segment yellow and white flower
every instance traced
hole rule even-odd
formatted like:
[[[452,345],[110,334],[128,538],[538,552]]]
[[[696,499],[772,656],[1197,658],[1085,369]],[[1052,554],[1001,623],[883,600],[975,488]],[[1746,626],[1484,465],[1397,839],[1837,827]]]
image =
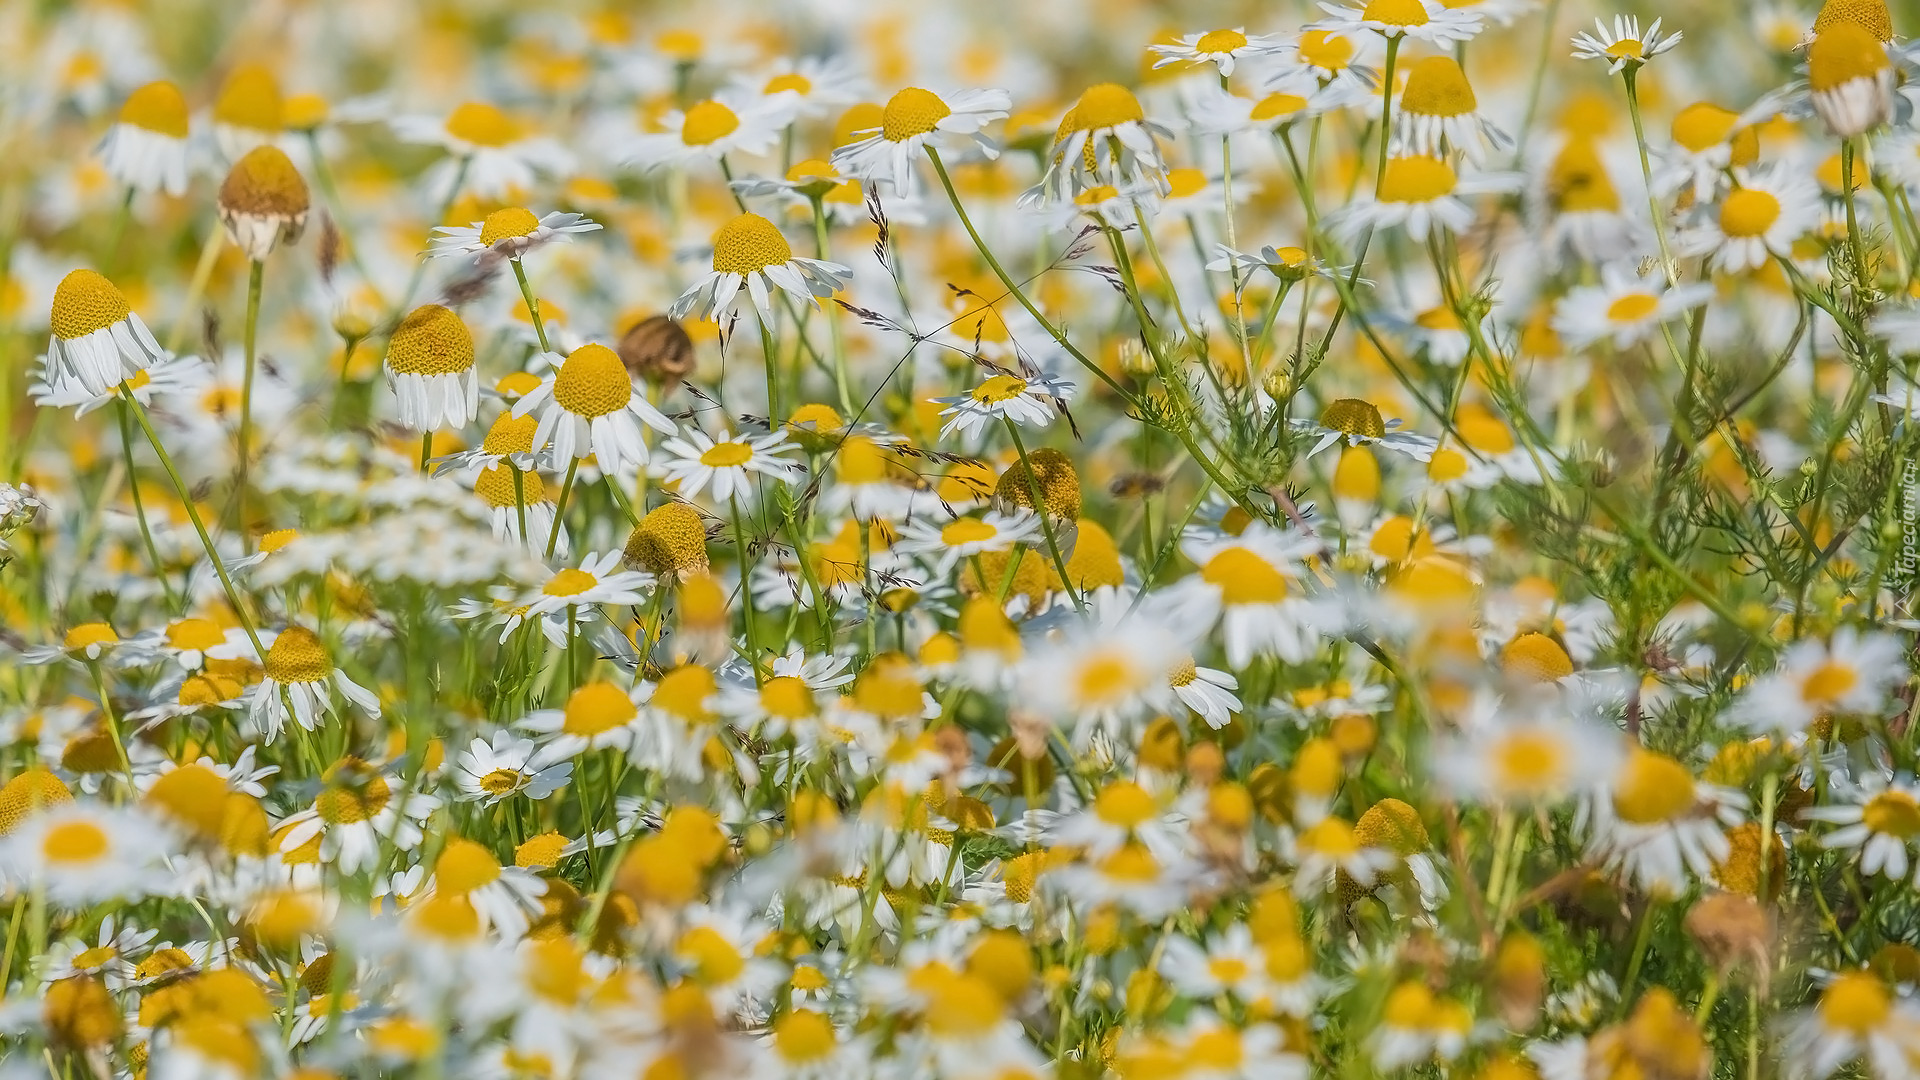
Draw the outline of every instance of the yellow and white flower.
[[[1713,268],[1730,273],[1761,267],[1772,259],[1792,256],[1794,243],[1820,222],[1820,191],[1815,180],[1781,163],[1753,170],[1735,170],[1735,187],[1723,196],[1718,206],[1679,239],[1680,253],[1690,256],[1708,255]]]
[[[1160,57],[1153,65],[1156,69],[1179,63],[1212,63],[1222,77],[1232,76],[1239,58],[1270,55],[1286,47],[1284,40],[1278,35],[1248,35],[1243,27],[1185,34],[1168,43],[1156,43],[1148,45],[1149,51]]]
[[[878,126],[853,133],[866,136],[834,150],[830,161],[841,174],[863,180],[889,183],[902,194],[912,189],[915,163],[924,148],[950,148],[961,135],[989,158],[997,157],[997,148],[981,133],[988,124],[1007,115],[1012,99],[1006,91],[995,89],[970,90],[944,95],[918,87],[907,87],[894,94],[885,106]]]
[[[337,695],[375,719],[382,715],[378,695],[356,683],[334,664],[329,648],[313,632],[297,625],[276,633],[271,631],[260,633],[261,644],[267,651],[262,661],[265,676],[249,693],[248,719],[268,743],[277,738],[286,724],[289,702],[293,717],[307,732],[317,729],[322,718],[333,715],[338,707]]]
[[[187,185],[190,143],[189,107],[179,89],[172,82],[156,81],[134,90],[123,103],[116,123],[107,130],[96,151],[103,166],[117,183],[144,193],[161,192],[175,197],[184,194]]]
[[[737,296],[744,287],[763,326],[773,325],[772,289],[777,288],[806,305],[838,293],[854,274],[841,264],[797,256],[777,225],[760,215],[745,211],[714,234],[711,271],[676,299],[668,312],[675,320],[692,316],[717,322],[732,309]]]
[[[391,333],[385,364],[388,384],[395,394],[401,423],[414,431],[432,431],[443,427],[459,429],[472,422],[477,413],[479,391],[472,334],[456,312],[440,304],[427,304],[413,310]]]
[[[1366,31],[1388,38],[1399,37],[1422,41],[1437,47],[1445,47],[1470,40],[1485,28],[1480,14],[1469,9],[1452,7],[1437,0],[1369,0],[1363,7],[1345,7],[1323,1],[1319,6],[1329,15],[1309,25],[1308,30],[1323,30],[1331,34],[1356,35]]]
[[[682,167],[696,161],[717,161],[731,154],[760,154],[774,145],[784,124],[780,110],[770,102],[742,100],[743,95],[728,94],[722,97],[705,100],[661,118],[665,131],[643,134],[632,140],[623,153],[623,161],[649,169],[671,166]]]
[[[1711,283],[1693,283],[1669,288],[1655,279],[1638,277],[1631,268],[1611,263],[1601,269],[1602,284],[1575,286],[1554,305],[1553,328],[1567,346],[1578,349],[1605,340],[1618,351],[1652,336],[1661,323],[1707,303],[1715,294]]]
[[[1595,32],[1582,31],[1572,39],[1574,57],[1578,59],[1594,59],[1607,62],[1609,74],[1616,74],[1630,66],[1636,69],[1654,56],[1669,50],[1678,44],[1683,35],[1677,31],[1670,35],[1661,35],[1661,18],[1655,18],[1643,36],[1638,16],[1616,14],[1611,29],[1601,18],[1595,17]]]
[[[782,429],[755,436],[728,434],[716,440],[698,428],[690,427],[681,435],[663,441],[661,450],[671,456],[657,467],[662,478],[677,483],[680,496],[690,499],[707,490],[715,503],[730,503],[737,497],[751,502],[756,490],[755,475],[792,485],[804,477],[804,467],[784,456],[796,448]]]
[[[94,904],[112,901],[136,902],[148,896],[166,894],[172,881],[163,864],[171,848],[167,832],[146,815],[132,809],[109,807],[93,801],[67,801],[33,813],[0,840],[0,872],[18,896],[42,889],[48,902],[62,909],[82,909]]]
[[[634,389],[629,372],[615,351],[595,342],[580,346],[563,359],[551,353],[544,357],[553,369],[551,374],[514,404],[512,414],[516,419],[539,411],[539,423],[531,444],[537,448],[550,445],[556,461],[570,462],[593,455],[604,471],[617,474],[647,462],[650,455],[636,420],[665,434],[674,434],[678,427]]]
[[[92,270],[78,269],[66,274],[55,290],[51,314],[51,335],[44,364],[45,382],[55,393],[68,394],[76,386],[95,396],[106,394],[168,356],[121,292],[109,279]]]
[[[484,220],[465,226],[441,226],[435,228],[427,257],[447,257],[461,255],[514,259],[521,259],[529,252],[550,243],[569,243],[574,235],[603,229],[602,225],[580,214],[556,211],[537,217],[524,207],[508,207],[492,212]]]

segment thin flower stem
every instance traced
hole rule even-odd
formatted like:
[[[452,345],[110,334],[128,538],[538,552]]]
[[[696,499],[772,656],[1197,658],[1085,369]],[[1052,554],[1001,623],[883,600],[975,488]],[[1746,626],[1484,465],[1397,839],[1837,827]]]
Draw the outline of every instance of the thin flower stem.
[[[133,503],[139,528],[155,577],[161,585],[169,609],[177,613],[184,611],[184,607],[174,591],[151,531],[140,489],[135,458],[132,447],[132,421],[124,401],[115,403],[130,496]]]
[[[512,476],[516,499],[516,513],[520,543],[522,547],[531,548],[531,538],[528,534],[526,493],[525,486],[525,473],[509,460],[507,464]]]
[[[850,423],[856,418],[856,412],[848,374],[846,352],[842,332],[835,312],[826,309],[823,314],[829,328],[836,390],[843,414]],[[810,195],[816,258],[826,262],[829,258],[830,250],[827,219],[822,195]]]
[[[564,515],[575,479],[580,459],[576,458],[570,461],[564,480],[555,505],[554,518],[545,550],[545,559],[552,560],[556,548],[558,535],[562,528]]]
[[[512,267],[543,353],[552,351],[549,342],[539,304],[532,291],[521,259],[513,258],[508,260]]]
[[[262,260],[253,260],[250,265],[246,314],[243,332],[243,355],[244,365],[240,420],[237,447],[238,469],[234,501],[237,532],[241,539],[243,553],[251,551],[251,535],[246,513],[252,428],[251,415],[252,396],[257,364],[256,343],[264,264]]]
[[[1071,580],[1066,561],[1062,556],[1037,475],[1032,466],[1017,426],[1011,418],[1003,415],[1002,419],[1014,444],[1019,460],[1027,475],[1027,484],[1049,553],[1069,598],[1077,609],[1084,611],[1085,606]]]
[[[1637,90],[1637,65],[1630,64],[1623,70],[1623,79],[1652,221],[1660,251],[1662,274],[1669,286],[1677,284],[1677,268],[1671,252],[1666,233],[1665,215],[1655,191],[1650,165],[1650,161]]]
[[[777,351],[777,345],[772,333],[765,320],[756,314],[762,344],[769,409],[769,424],[777,429],[787,415],[782,402]]]

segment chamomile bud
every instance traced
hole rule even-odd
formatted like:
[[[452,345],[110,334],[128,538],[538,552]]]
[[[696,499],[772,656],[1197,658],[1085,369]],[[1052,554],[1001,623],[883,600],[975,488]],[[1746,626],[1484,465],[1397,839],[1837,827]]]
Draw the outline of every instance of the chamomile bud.
[[[263,261],[279,244],[296,242],[305,224],[311,201],[306,183],[286,153],[271,145],[260,145],[249,151],[234,164],[218,191],[219,215],[233,241],[251,261]]]

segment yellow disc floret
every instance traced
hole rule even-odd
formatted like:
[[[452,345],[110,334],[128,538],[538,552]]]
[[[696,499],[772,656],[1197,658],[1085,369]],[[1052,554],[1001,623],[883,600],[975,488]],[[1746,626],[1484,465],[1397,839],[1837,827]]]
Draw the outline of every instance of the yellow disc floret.
[[[512,471],[506,464],[497,464],[484,470],[475,478],[474,491],[493,509],[517,508],[523,502],[530,506],[546,502],[547,496],[543,481],[537,472],[529,470],[521,472],[519,489],[515,485]]]
[[[124,294],[107,278],[93,270],[77,269],[66,275],[56,287],[51,311],[51,327],[54,334],[61,339],[70,340],[101,330],[127,319],[132,311]]]
[[[708,100],[693,105],[685,112],[681,127],[681,140],[689,146],[702,146],[711,144],[731,134],[739,128],[740,120],[732,109],[718,101]]]
[[[1866,28],[1852,21],[1836,21],[1818,35],[1808,49],[1809,86],[1816,93],[1829,91],[1856,79],[1874,79],[1892,67],[1885,46]]]
[[[994,492],[996,498],[1030,509],[1043,509],[1054,518],[1072,520],[1079,518],[1082,498],[1078,473],[1071,459],[1060,451],[1049,447],[1036,449],[1010,467],[999,479]],[[1038,488],[1041,506],[1034,507],[1034,487]]]
[[[479,237],[480,243],[490,247],[499,241],[522,238],[532,235],[539,227],[539,219],[528,210],[520,207],[509,207],[492,212],[483,221]]]
[[[591,418],[611,414],[627,406],[632,398],[632,383],[624,365],[611,349],[595,342],[580,347],[568,356],[556,378],[553,393],[554,400],[571,414]]]
[[[1389,158],[1378,193],[1378,201],[1385,203],[1425,203],[1451,194],[1458,180],[1454,171],[1446,162],[1430,157],[1414,155]]]
[[[761,215],[746,211],[716,231],[713,240],[712,269],[718,273],[747,275],[759,272],[770,266],[787,264],[793,257],[792,247],[776,225]]]
[[[455,109],[446,122],[445,127],[448,135],[475,146],[494,148],[505,146],[518,139],[518,129],[513,120],[495,106],[481,102],[466,102]]]
[[[455,311],[438,304],[426,304],[417,308],[402,321],[390,338],[387,365],[395,374],[441,375],[465,372],[473,366],[475,359],[475,345],[470,332]]]
[[[705,527],[697,511],[684,502],[669,502],[649,511],[633,529],[624,548],[623,560],[627,566],[660,575],[695,573],[705,570],[709,564]]]
[[[225,212],[265,217],[295,218],[306,213],[311,202],[306,183],[286,153],[275,146],[264,145],[252,149],[234,165],[220,187],[218,197],[220,207]]]
[[[264,665],[267,677],[281,683],[312,683],[325,679],[332,671],[330,656],[325,646],[313,632],[302,627],[293,626],[279,634],[268,650]]]
[[[1782,207],[1777,197],[1769,192],[1752,188],[1741,188],[1729,193],[1722,205],[1719,216],[1720,229],[1729,237],[1737,239],[1763,236],[1780,216]]]
[[[242,64],[231,71],[222,86],[213,108],[213,116],[217,123],[264,132],[279,132],[283,125],[283,102],[278,82],[270,68],[260,64]]]
[[[951,115],[951,109],[939,96],[927,90],[909,86],[893,95],[884,108],[880,125],[882,134],[887,141],[898,142],[934,131],[940,121]]]
[[[1838,23],[1852,23],[1865,29],[1881,42],[1891,42],[1893,35],[1892,21],[1888,5],[1882,0],[1825,0],[1811,28],[1816,35],[1824,33]]]
[[[1459,63],[1450,56],[1434,56],[1421,59],[1412,65],[1401,101],[1401,108],[1410,113],[1430,116],[1451,117],[1472,113],[1477,106],[1476,97]]]
[[[133,91],[123,104],[119,114],[119,122],[177,139],[185,139],[189,133],[189,110],[182,92],[173,83],[163,80],[147,84]]]
[[[1362,20],[1394,28],[1426,25],[1430,20],[1421,0],[1369,0],[1362,12]]]
[[[1332,402],[1324,408],[1318,422],[1322,427],[1349,437],[1376,439],[1384,437],[1386,430],[1384,419],[1376,406],[1363,399],[1343,398]]]

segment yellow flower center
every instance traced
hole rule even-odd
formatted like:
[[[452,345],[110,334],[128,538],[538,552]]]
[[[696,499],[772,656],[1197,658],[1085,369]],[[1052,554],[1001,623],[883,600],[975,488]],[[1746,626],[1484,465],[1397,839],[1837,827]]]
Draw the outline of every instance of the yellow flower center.
[[[733,110],[718,101],[708,100],[693,105],[686,111],[681,128],[681,141],[690,146],[702,146],[711,144],[731,134],[739,128],[740,120]]]
[[[650,511],[630,535],[623,551],[625,563],[658,575],[703,569],[708,565],[705,528],[697,511],[684,503],[670,502]]]
[[[1730,193],[1724,201],[1719,216],[1720,227],[1727,236],[1740,239],[1758,237],[1766,233],[1780,217],[1782,207],[1777,198],[1769,192],[1750,188],[1741,188]]]
[[[114,630],[107,624],[95,622],[76,625],[67,632],[64,639],[64,647],[71,651],[83,650],[93,646],[117,643],[119,639]]]
[[[1645,825],[1673,820],[1693,807],[1695,795],[1693,778],[1683,765],[1667,755],[1636,748],[1624,769],[1613,794],[1614,809],[1621,819],[1632,824]]]
[[[783,1016],[773,1024],[773,1041],[775,1049],[785,1061],[797,1064],[822,1060],[832,1053],[837,1041],[833,1025],[822,1013],[808,1009],[796,1009]]]
[[[1431,479],[1439,483],[1447,483],[1459,479],[1467,474],[1469,466],[1468,458],[1461,451],[1448,447],[1444,447],[1436,450],[1429,462],[1428,474]]]
[[[63,782],[51,772],[42,767],[19,773],[0,788],[0,836],[6,835],[33,812],[45,807],[72,801],[72,795]]]
[[[1829,660],[1816,669],[1803,680],[1801,688],[1802,695],[1808,702],[1823,703],[1835,702],[1853,689],[1859,682],[1858,672],[1852,667],[1836,661]]]
[[[444,375],[462,373],[474,367],[475,347],[471,333],[457,314],[448,308],[437,304],[425,304],[412,311],[394,331],[389,342],[387,365],[395,374]]]
[[[780,719],[793,720],[805,719],[814,715],[817,707],[814,693],[801,678],[791,676],[778,676],[766,681],[760,692],[760,703],[769,715]]]
[[[1345,436],[1372,439],[1382,438],[1386,433],[1385,423],[1377,407],[1362,399],[1344,398],[1331,402],[1323,411],[1319,419],[1320,425],[1329,430],[1338,432]]]
[[[570,696],[564,708],[563,732],[572,735],[590,737],[610,731],[630,722],[638,716],[638,710],[626,693],[614,684],[602,681],[590,683],[575,690]]]
[[[1509,676],[1528,682],[1549,683],[1573,674],[1573,663],[1564,649],[1549,636],[1536,632],[1528,632],[1518,636],[1505,647],[1502,654],[1503,669]]]
[[[181,91],[172,83],[164,80],[147,84],[133,91],[123,104],[119,114],[119,122],[177,139],[187,138],[189,131],[189,110]]]
[[[1706,102],[1699,102],[1686,107],[1672,120],[1671,133],[1676,143],[1690,152],[1698,153],[1724,142],[1730,134],[1739,117],[1736,113]]]
[[[1659,299],[1650,293],[1636,292],[1626,294],[1614,300],[1606,309],[1606,316],[1611,322],[1627,324],[1639,322],[1652,315],[1658,307]]]
[[[556,866],[562,858],[568,840],[563,834],[556,832],[547,832],[529,838],[515,849],[515,865],[523,868]]]
[[[233,69],[223,84],[213,108],[214,119],[220,123],[261,132],[279,132],[283,125],[283,108],[280,88],[272,71],[261,64],[243,64]]]
[[[1886,834],[1907,840],[1920,835],[1920,806],[1912,796],[1900,791],[1885,791],[1874,796],[1862,809],[1862,822],[1873,832]]]
[[[186,618],[171,623],[166,629],[166,639],[169,646],[176,649],[202,651],[224,643],[225,636],[218,626],[210,620],[199,618]]]
[[[306,213],[311,203],[306,183],[286,153],[273,145],[262,145],[254,148],[235,163],[219,188],[218,201],[221,211],[260,217],[294,218]]]
[[[56,287],[51,314],[51,326],[54,334],[64,340],[71,340],[104,329],[129,318],[130,307],[123,293],[107,278],[93,270],[77,269],[67,274]]]
[[[1304,849],[1337,859],[1346,859],[1358,854],[1363,847],[1353,827],[1341,818],[1329,816],[1301,833],[1299,842]]]
[[[1200,571],[1202,580],[1221,589],[1223,603],[1231,604],[1274,604],[1286,598],[1288,590],[1285,576],[1274,566],[1255,552],[1243,547],[1228,547],[1210,558]]]
[[[559,597],[577,596],[599,585],[599,579],[591,573],[575,568],[565,568],[555,573],[543,589],[543,593],[548,596]]]
[[[1143,121],[1144,111],[1138,100],[1131,91],[1115,83],[1094,84],[1084,91],[1061,126],[1069,134],[1076,130],[1094,131],[1111,128],[1124,123]],[[1066,128],[1069,123],[1074,126],[1070,129]],[[1240,44],[1246,44],[1243,36]]]
[[[999,533],[994,525],[980,518],[966,517],[957,519],[942,528],[940,536],[943,543],[955,547],[966,544],[992,541]]]
[[[970,397],[977,403],[988,406],[998,405],[1026,393],[1029,384],[1024,380],[1011,375],[1000,374],[990,377],[970,392]]]
[[[1892,1007],[1891,994],[1879,977],[1867,971],[1852,971],[1841,975],[1823,992],[1818,1007],[1819,1016],[1825,1027],[1857,1036],[1864,1036],[1878,1028],[1890,1015]]]
[[[326,785],[313,802],[313,808],[323,822],[333,825],[348,825],[369,819],[386,808],[393,795],[393,788],[387,784],[387,778],[374,771],[358,758],[343,758],[328,769],[325,777]]]
[[[525,395],[538,387],[541,380],[536,374],[526,371],[516,371],[505,375],[496,382],[495,389],[505,396],[517,398]],[[528,416],[525,420],[537,427],[537,418]],[[532,429],[529,428],[527,449],[531,449],[530,440]]]
[[[629,374],[617,355],[611,349],[596,343],[589,343],[575,350],[564,362],[556,377],[553,392],[554,399],[562,408],[575,415],[590,418],[611,414],[627,407],[632,398],[632,386]]]
[[[513,769],[501,768],[492,771],[481,777],[477,784],[483,791],[493,795],[502,795],[510,793],[522,785],[526,779],[525,774]]]
[[[727,441],[717,443],[700,455],[700,463],[715,468],[729,468],[743,466],[753,458],[753,451],[751,445],[743,441]]]
[[[501,865],[482,844],[462,838],[454,838],[447,843],[434,865],[434,875],[438,888],[447,894],[462,895],[493,882],[501,876]]]
[[[1249,41],[1243,32],[1230,29],[1218,29],[1203,34],[1195,44],[1195,51],[1201,53],[1230,53],[1247,45]]]
[[[1557,208],[1562,212],[1615,211],[1619,209],[1618,197],[1592,138],[1576,137],[1568,142],[1554,161],[1548,180],[1549,192]]]
[[[312,631],[296,626],[283,631],[269,648],[264,665],[267,677],[283,684],[317,682],[325,679],[332,670],[329,653],[322,642]]]
[[[1892,22],[1889,9],[1884,0],[1826,0],[1811,27],[1815,34],[1823,34],[1833,26],[1842,23],[1852,23],[1865,29],[1881,42],[1890,42],[1892,38]]]
[[[523,492],[525,504],[531,506],[545,502],[547,498],[543,482],[537,472],[527,471],[520,474],[520,486],[516,488],[512,469],[504,463],[488,467],[476,477],[474,491],[493,509],[516,508],[520,505]]]
[[[888,141],[899,142],[934,131],[940,121],[951,115],[951,108],[935,94],[927,90],[910,86],[891,96],[884,109],[880,123],[882,136]]]
[[[528,209],[517,207],[508,207],[493,212],[484,219],[479,237],[481,244],[489,246],[502,240],[519,238],[531,235],[539,228],[539,220]]]
[[[648,704],[689,722],[703,721],[708,715],[705,705],[715,692],[717,684],[712,672],[703,666],[689,664],[675,669],[662,677]]]
[[[484,102],[470,101],[457,107],[447,120],[445,126],[447,135],[478,147],[496,148],[505,146],[517,140],[519,133],[516,123],[497,107]]]
[[[759,272],[770,266],[787,264],[793,257],[792,247],[780,231],[768,218],[749,212],[740,215],[718,230],[713,237],[712,269],[718,273],[747,275]]]
[[[1629,38],[1623,38],[1606,49],[1606,55],[1615,59],[1637,60],[1642,59],[1643,45],[1639,39]]]
[[[1346,69],[1354,57],[1354,44],[1347,36],[1335,35],[1331,31],[1309,30],[1301,34],[1296,50],[1298,55],[1306,64],[1326,71],[1337,72]]]
[[[1093,809],[1097,817],[1109,824],[1133,831],[1151,820],[1158,814],[1154,798],[1141,786],[1131,781],[1121,780],[1109,784],[1097,795]]]
[[[1450,56],[1433,56],[1417,61],[1411,69],[1401,102],[1401,108],[1412,114],[1442,117],[1452,117],[1472,113],[1477,106],[1476,97],[1460,65]]]
[[[1124,704],[1145,687],[1144,671],[1122,652],[1100,652],[1082,661],[1073,677],[1073,684],[1080,707],[1087,708]]]
[[[1425,25],[1430,21],[1421,0],[1369,0],[1362,14],[1362,19],[1369,22],[1378,23],[1388,27],[1413,27]]]
[[[75,820],[61,823],[48,830],[42,840],[42,854],[50,862],[71,864],[90,863],[98,860],[107,854],[111,846],[108,836],[98,825],[86,820]]]
[[[1169,198],[1181,198],[1193,195],[1203,189],[1207,182],[1206,176],[1200,169],[1186,168],[1179,168],[1168,171]]]
[[[287,127],[300,131],[309,131],[320,126],[327,120],[330,110],[327,100],[319,94],[305,93],[291,96],[284,101],[283,118]]]
[[[806,77],[796,72],[773,76],[763,87],[762,93],[768,95],[786,91],[792,91],[802,95],[810,94],[813,85]]]
[[[1420,203],[1429,202],[1449,195],[1455,187],[1456,177],[1452,168],[1444,161],[1423,156],[1402,156],[1389,159],[1380,188],[1378,199],[1384,203]]]
[[[1808,49],[1809,86],[1815,93],[1829,91],[1856,79],[1874,79],[1892,66],[1886,49],[1870,30],[1855,22],[1839,20],[1820,32]]]
[[[503,412],[493,423],[483,441],[482,448],[486,454],[501,455],[532,451],[532,441],[538,427],[538,417],[531,414],[515,418],[509,410]]]
[[[1250,119],[1257,121],[1270,121],[1282,119],[1300,111],[1306,107],[1307,99],[1299,95],[1282,92],[1275,92],[1267,95],[1256,102],[1250,113]]]
[[[1553,789],[1566,776],[1567,762],[1562,742],[1543,732],[1523,730],[1510,735],[1501,741],[1492,754],[1498,788],[1507,793],[1525,796],[1545,793]]]
[[[1456,423],[1465,443],[1470,447],[1485,454],[1498,455],[1512,450],[1515,445],[1511,431],[1499,418],[1482,409],[1470,409],[1462,408]]]

